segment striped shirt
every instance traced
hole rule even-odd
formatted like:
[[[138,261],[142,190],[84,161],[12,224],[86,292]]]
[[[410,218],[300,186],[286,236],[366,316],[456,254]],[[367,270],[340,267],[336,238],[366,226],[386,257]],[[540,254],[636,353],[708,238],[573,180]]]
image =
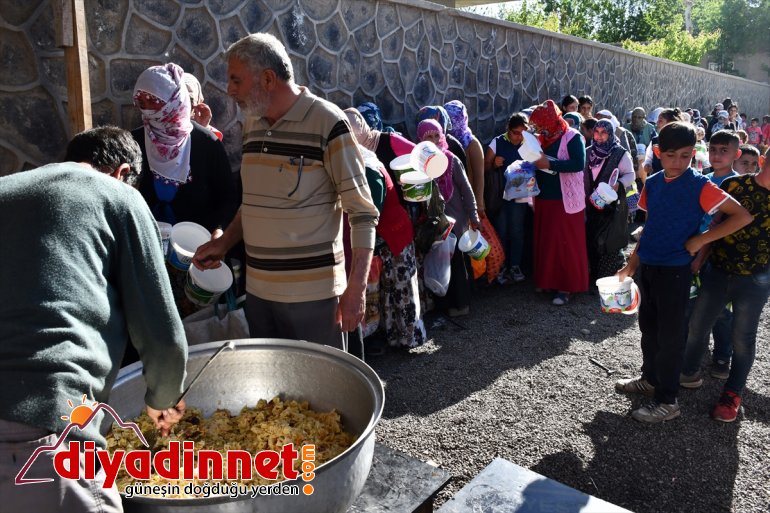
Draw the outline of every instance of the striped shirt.
[[[301,86],[301,94],[289,111],[271,127],[264,118],[248,118],[245,123],[242,166],[243,200],[241,211],[247,258],[247,291],[265,300],[290,303],[321,300],[341,295],[347,286],[342,237],[342,210],[349,215],[352,248],[373,248],[378,215],[366,182],[364,162],[344,113],[333,104],[317,97]]]

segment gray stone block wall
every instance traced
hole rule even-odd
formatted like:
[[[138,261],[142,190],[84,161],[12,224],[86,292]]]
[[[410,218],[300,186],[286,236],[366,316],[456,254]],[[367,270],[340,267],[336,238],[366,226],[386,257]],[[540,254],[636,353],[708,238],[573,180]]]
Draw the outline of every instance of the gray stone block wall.
[[[139,114],[130,101],[137,74],[151,65],[174,61],[197,76],[214,113],[213,124],[224,132],[226,145],[236,167],[239,159],[241,127],[235,103],[226,96],[226,66],[220,55],[230,44],[249,32],[268,31],[284,41],[294,65],[297,81],[343,107],[374,100],[381,108],[386,122],[414,134],[414,114],[420,106],[460,99],[468,106],[472,128],[484,142],[503,130],[510,113],[550,98],[557,100],[567,94],[591,94],[599,108],[609,108],[618,115],[638,105],[650,109],[661,105],[692,106],[708,112],[714,103],[728,96],[740,102],[741,110],[758,116],[769,111],[770,86],[624,51],[613,47],[476,16],[418,0],[85,0],[89,42],[89,63],[94,125],[112,123],[129,129],[139,125]],[[49,0],[0,0],[0,175],[60,160],[69,135],[63,50],[55,47],[52,8]]]

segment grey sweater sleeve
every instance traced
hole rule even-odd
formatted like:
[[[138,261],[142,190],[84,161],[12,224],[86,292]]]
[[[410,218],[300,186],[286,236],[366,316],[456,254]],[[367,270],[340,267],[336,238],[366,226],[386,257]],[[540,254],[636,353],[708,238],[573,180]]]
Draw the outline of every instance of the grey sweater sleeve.
[[[165,409],[174,406],[183,389],[187,357],[187,343],[183,327],[175,306],[161,248],[160,235],[148,207],[139,196],[133,203],[122,223],[123,228],[118,243],[119,256],[117,266],[118,288],[125,314],[127,326],[131,341],[139,353],[144,369],[143,373],[147,384],[145,403],[156,409]]]
[[[468,217],[475,223],[480,223],[480,219],[478,213],[476,200],[472,189],[463,165],[459,158],[453,156],[452,178],[455,191],[454,194],[460,194],[462,199],[463,209]]]

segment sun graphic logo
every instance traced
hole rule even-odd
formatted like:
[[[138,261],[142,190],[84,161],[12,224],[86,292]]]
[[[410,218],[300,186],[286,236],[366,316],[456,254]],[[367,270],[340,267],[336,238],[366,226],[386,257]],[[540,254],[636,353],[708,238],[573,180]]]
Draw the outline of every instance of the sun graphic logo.
[[[132,422],[124,422],[117,412],[107,404],[94,401],[88,406],[87,394],[84,394],[79,405],[75,406],[71,400],[67,400],[67,404],[72,410],[69,416],[61,416],[60,418],[69,422],[58,438],[54,445],[37,447],[15,478],[15,485],[22,485],[49,482],[54,480],[50,478],[43,478],[39,479],[25,478],[26,474],[41,453],[46,452],[55,452],[65,441],[70,431],[75,428],[83,430],[90,424],[100,410],[107,410],[120,427],[131,429],[145,446],[149,447],[146,439],[136,423]],[[70,451],[75,446],[74,453],[80,454],[80,441],[69,442]],[[94,452],[95,444],[91,441],[85,441],[84,446],[86,451]],[[56,468],[57,473],[63,477],[61,472]],[[102,456],[99,452],[98,456],[101,462]]]
[[[86,402],[87,395],[84,393],[80,405],[74,407],[72,400],[68,399],[67,404],[72,410],[69,416],[61,416],[61,420],[67,420],[76,425],[82,429],[86,427],[88,421],[94,413],[93,407],[98,406],[99,402],[93,402],[90,406],[85,404]]]

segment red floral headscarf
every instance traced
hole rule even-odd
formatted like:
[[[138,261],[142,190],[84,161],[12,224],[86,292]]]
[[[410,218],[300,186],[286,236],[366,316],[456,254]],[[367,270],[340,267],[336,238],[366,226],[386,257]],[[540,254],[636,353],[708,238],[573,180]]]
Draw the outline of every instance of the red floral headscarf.
[[[552,100],[548,100],[535,109],[530,117],[530,123],[537,125],[541,131],[538,137],[542,147],[546,148],[561,138],[561,137],[569,128],[567,122],[562,118],[560,110]]]

